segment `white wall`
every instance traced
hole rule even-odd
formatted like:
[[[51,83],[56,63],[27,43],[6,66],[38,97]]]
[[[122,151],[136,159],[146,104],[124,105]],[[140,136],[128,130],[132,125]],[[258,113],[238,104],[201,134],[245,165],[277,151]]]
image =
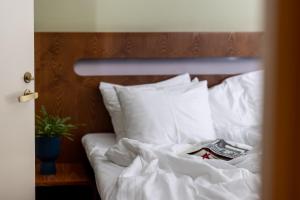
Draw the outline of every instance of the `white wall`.
[[[264,0],[35,0],[35,31],[61,31],[106,32],[147,31],[151,32],[156,31],[253,31],[262,31],[262,9]]]

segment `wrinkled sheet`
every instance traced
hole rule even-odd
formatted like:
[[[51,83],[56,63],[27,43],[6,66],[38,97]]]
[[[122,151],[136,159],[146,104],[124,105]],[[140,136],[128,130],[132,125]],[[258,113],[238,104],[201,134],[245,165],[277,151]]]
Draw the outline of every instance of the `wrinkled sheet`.
[[[257,147],[250,151],[248,155],[237,158],[230,161],[216,160],[204,160],[196,156],[185,155],[178,153],[189,147],[189,145],[151,145],[124,138],[115,145],[108,149],[105,155],[107,159],[116,165],[123,167],[123,170],[117,178],[115,185],[107,199],[114,200],[165,200],[169,199],[176,200],[182,200],[186,199],[191,200],[195,199],[200,200],[252,200],[259,199],[260,183],[260,168],[261,150]]]
[[[116,184],[118,178],[124,169],[125,168],[108,161],[104,155],[107,150],[116,143],[116,135],[112,133],[95,133],[93,134],[86,134],[82,139],[82,143],[86,152],[86,154],[94,172],[97,189],[102,200],[112,199],[111,196],[114,196],[113,190]]]

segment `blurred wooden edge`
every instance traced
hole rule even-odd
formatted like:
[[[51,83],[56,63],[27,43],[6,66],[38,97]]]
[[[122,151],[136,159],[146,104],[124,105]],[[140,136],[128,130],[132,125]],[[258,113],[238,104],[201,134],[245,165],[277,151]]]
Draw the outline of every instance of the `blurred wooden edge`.
[[[266,79],[265,90],[265,116],[264,114],[265,123],[263,145],[264,150],[263,163],[263,179],[262,200],[283,200],[300,199],[300,163],[299,159],[300,125],[300,80],[299,76],[300,72],[300,52],[299,48],[300,42],[300,30],[299,26],[300,12],[299,13],[300,2],[296,0],[277,0],[277,2],[273,0],[268,0],[266,6],[267,10],[265,46],[265,74]]]

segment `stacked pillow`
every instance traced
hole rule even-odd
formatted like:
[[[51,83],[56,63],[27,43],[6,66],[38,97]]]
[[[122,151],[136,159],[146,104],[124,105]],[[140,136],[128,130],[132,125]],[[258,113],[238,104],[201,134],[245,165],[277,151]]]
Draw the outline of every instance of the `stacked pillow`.
[[[261,126],[262,94],[263,74],[262,70],[233,77],[226,80],[222,83],[208,90],[207,85],[207,81],[191,80],[188,74],[180,75],[171,79],[153,84],[130,86],[124,86],[107,83],[102,82],[99,87],[103,96],[104,103],[111,117],[114,129],[118,140],[122,138],[128,138],[138,140],[142,142],[156,144],[181,143],[196,143],[207,140],[212,140],[217,138],[249,144],[256,143],[253,139],[253,135],[260,137],[258,133]]]
[[[115,133],[118,141],[119,140],[126,136],[124,124],[124,118],[119,100],[115,88],[118,88],[125,87],[120,85],[107,83],[105,82],[101,82],[99,88],[102,94],[103,98],[104,104],[110,115]],[[127,86],[131,88],[156,87],[165,87],[174,85],[178,85],[186,83],[190,83],[191,81],[189,74],[185,74],[174,77],[168,80],[152,84],[129,86]]]
[[[196,143],[205,140],[215,139],[214,131],[211,116],[208,100],[207,82],[205,81],[161,88],[116,88],[117,93],[120,101],[125,123],[125,130],[127,138],[135,139],[143,142],[155,144],[178,143]]]
[[[208,100],[208,96],[207,81],[199,82],[197,78],[191,82],[189,74],[184,74],[168,80],[154,84],[134,86],[123,86],[104,83],[100,83],[100,89],[103,96],[105,106],[110,114],[116,135],[118,140],[124,137],[141,141],[147,143],[161,144],[172,143],[195,143],[204,140],[215,139],[215,135]]]

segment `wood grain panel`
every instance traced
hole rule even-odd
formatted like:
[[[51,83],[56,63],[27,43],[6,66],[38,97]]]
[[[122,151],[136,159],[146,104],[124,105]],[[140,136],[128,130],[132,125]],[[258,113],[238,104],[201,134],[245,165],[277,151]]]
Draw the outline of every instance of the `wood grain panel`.
[[[36,103],[36,111],[39,111],[41,105],[45,105],[49,112],[57,115],[66,116],[71,116],[75,124],[86,124],[75,131],[75,141],[71,142],[64,140],[63,142],[61,155],[59,159],[60,162],[75,162],[85,160],[84,152],[80,141],[82,136],[87,133],[98,132],[109,132],[113,131],[110,118],[103,104],[101,95],[97,88],[100,81],[105,81],[114,83],[127,85],[149,83],[155,82],[171,77],[169,76],[98,76],[82,77],[75,74],[73,68],[76,61],[80,59],[93,58],[101,59],[118,58],[185,58],[208,57],[222,57],[226,56],[249,57],[258,56],[260,51],[260,41],[262,37],[262,33],[35,33],[35,63],[36,91],[40,92],[40,97]],[[199,75],[199,79],[207,79],[210,86],[219,83],[229,75],[207,75],[203,76]]]
[[[38,165],[36,166],[36,170],[35,185],[38,186],[66,186],[71,185],[69,186],[80,185],[88,185],[88,186],[93,184],[93,179],[88,173],[88,172],[85,167],[81,164],[72,164],[64,163],[62,164],[58,164],[56,165],[56,169],[57,171],[55,175],[41,175],[40,172],[40,166]]]

